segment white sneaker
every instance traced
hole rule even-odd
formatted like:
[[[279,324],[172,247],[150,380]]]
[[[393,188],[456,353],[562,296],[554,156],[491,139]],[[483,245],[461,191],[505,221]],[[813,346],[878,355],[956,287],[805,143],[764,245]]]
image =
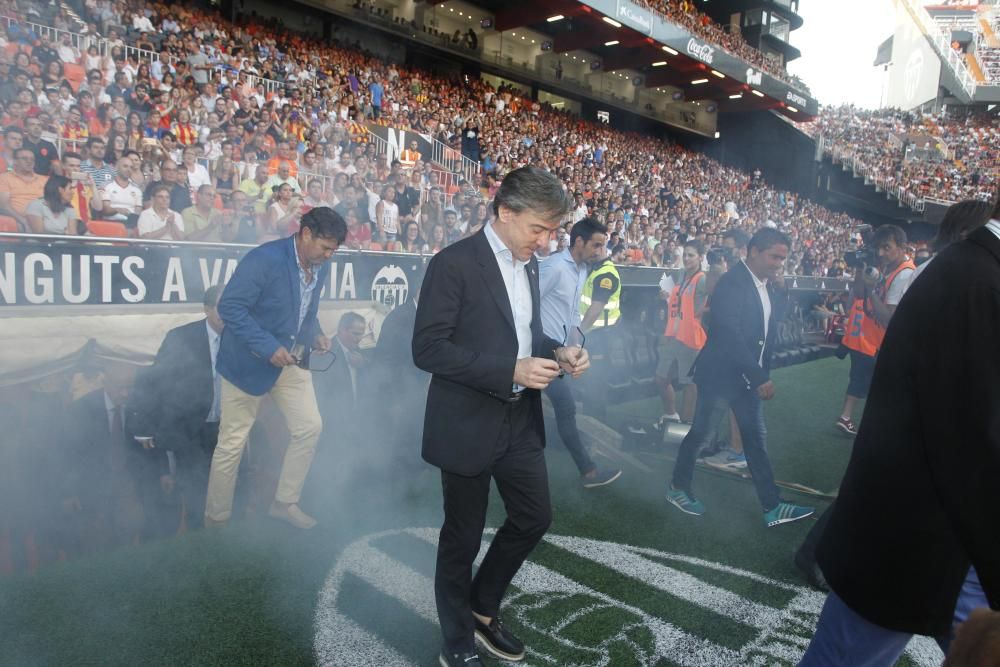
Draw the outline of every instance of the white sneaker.
[[[668,422],[681,423],[681,418],[679,414],[675,412],[676,413],[670,414],[663,413],[659,419],[659,423],[662,424]]]
[[[296,504],[282,506],[276,503],[272,503],[269,512],[269,516],[285,521],[294,526],[301,529],[311,529],[317,524],[316,520],[311,517],[300,510]]]

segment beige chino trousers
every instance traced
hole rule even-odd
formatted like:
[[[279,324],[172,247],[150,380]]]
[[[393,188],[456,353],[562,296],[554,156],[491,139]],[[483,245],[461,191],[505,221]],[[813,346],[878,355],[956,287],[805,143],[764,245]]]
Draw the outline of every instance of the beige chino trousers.
[[[276,384],[268,392],[285,418],[292,438],[285,455],[275,497],[275,502],[292,504],[298,503],[304,482],[313,460],[317,441],[322,429],[322,421],[317,405],[311,373],[296,366],[283,367]],[[231,517],[233,500],[238,468],[251,430],[254,425],[262,396],[251,396],[222,377],[221,382],[221,415],[218,442],[212,460],[207,493],[205,516],[212,521],[226,521]]]

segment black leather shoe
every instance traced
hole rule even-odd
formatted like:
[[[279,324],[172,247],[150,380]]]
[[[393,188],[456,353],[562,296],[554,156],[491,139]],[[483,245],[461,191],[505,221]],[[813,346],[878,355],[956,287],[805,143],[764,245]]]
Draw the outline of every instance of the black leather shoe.
[[[484,667],[477,653],[472,652],[451,653],[443,649],[439,657],[439,661],[440,667]]]
[[[481,623],[477,618],[475,622],[475,636],[482,644],[488,653],[499,659],[509,661],[519,661],[524,658],[525,652],[523,643],[504,627],[502,623],[497,617],[488,625]]]

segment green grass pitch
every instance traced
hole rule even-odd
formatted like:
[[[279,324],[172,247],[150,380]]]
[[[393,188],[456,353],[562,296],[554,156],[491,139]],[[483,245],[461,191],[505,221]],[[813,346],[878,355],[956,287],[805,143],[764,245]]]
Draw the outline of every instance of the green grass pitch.
[[[361,472],[332,484],[311,477],[305,507],[322,521],[314,531],[303,532],[263,518],[50,567],[34,575],[0,579],[0,665],[303,665],[436,664],[439,636],[429,589],[434,563],[434,535],[442,520],[437,472],[423,464],[390,479]],[[671,463],[664,458],[645,458],[652,472],[626,467],[621,481],[599,490],[583,490],[571,460],[550,423],[549,458],[554,524],[509,593],[504,617],[530,648],[527,665],[791,665],[809,640],[819,595],[808,590],[790,560],[813,520],[765,529],[751,482],[698,469],[694,484],[709,512],[696,519],[667,506],[663,494]],[[770,452],[777,478],[826,491],[837,489],[852,443],[833,429],[847,378],[847,363],[828,359],[774,372],[778,395],[766,408]],[[632,415],[651,417],[659,413],[656,400],[619,406],[608,416],[613,425]],[[494,495],[487,526],[496,529],[503,516],[499,497]],[[826,502],[786,490],[784,498],[824,509]]]

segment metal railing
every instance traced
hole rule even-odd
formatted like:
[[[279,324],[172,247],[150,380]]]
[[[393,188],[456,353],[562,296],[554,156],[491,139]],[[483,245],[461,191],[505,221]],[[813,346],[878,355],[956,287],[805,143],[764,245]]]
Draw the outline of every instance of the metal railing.
[[[976,95],[977,83],[961,55],[952,49],[949,37],[943,33],[938,25],[924,8],[919,0],[903,0],[904,5],[911,16],[941,58],[951,69],[959,84],[971,100]]]
[[[827,145],[821,134],[817,139],[817,145],[823,144],[824,153],[830,155],[833,162],[841,164],[845,170],[850,170],[855,177],[863,178],[866,185],[874,185],[877,192],[885,192],[887,198],[897,200],[901,206],[905,206],[916,212],[925,212],[927,198],[912,192],[905,187],[897,184],[895,177],[887,175],[877,168],[863,162],[853,149],[834,145]],[[944,200],[935,200],[935,203],[941,202],[945,205],[950,205],[955,202],[948,202]]]
[[[112,46],[106,37],[95,35],[91,35],[59,29],[42,24],[18,20],[12,17],[0,15],[0,24],[8,28],[14,23],[21,28],[30,30],[32,34],[39,38],[45,38],[52,37],[58,42],[64,34],[70,35],[70,44],[80,51],[82,57],[90,46],[97,46],[99,54],[103,56],[109,54]],[[267,95],[271,95],[284,88],[286,84],[280,81],[265,78],[248,71],[237,70],[237,74],[245,77],[246,81],[255,88],[259,85],[263,85]],[[139,48],[128,44],[123,44],[122,49],[126,58],[134,55],[139,62],[153,63],[161,60],[159,52]],[[167,61],[172,64],[178,62],[181,58],[171,55]],[[215,70],[228,70],[227,66],[217,65]]]
[[[0,18],[0,23],[7,29],[14,23],[23,30],[29,30],[35,37],[47,39],[52,38],[58,43],[63,35],[69,35],[71,45],[83,53],[92,45],[98,46],[99,52],[103,54],[107,52],[100,49],[106,49],[107,40],[103,37],[65,30],[46,25],[28,21],[23,21],[3,14]]]

